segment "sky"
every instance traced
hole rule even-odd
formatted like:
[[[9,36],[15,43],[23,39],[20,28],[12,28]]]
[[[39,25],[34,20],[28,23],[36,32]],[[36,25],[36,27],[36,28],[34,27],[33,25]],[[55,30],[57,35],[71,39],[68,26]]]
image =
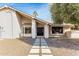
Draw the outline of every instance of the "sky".
[[[37,17],[43,20],[49,21],[50,23],[51,19],[51,15],[49,5],[48,3],[0,3],[0,7],[5,5],[6,4],[9,6],[11,6],[26,13],[29,14],[31,14],[32,15],[35,10],[38,14],[38,16]]]

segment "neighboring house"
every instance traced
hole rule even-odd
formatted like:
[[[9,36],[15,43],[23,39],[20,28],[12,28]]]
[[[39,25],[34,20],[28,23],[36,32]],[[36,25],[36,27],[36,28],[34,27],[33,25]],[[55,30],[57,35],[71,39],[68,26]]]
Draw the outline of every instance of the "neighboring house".
[[[35,37],[41,36],[46,38],[53,37],[55,33],[56,34],[63,35],[65,31],[65,29],[63,25],[53,25],[53,23],[50,23],[46,21],[42,20],[39,19],[33,16],[22,12],[12,7],[8,6],[4,6],[0,8],[0,38],[5,38],[3,39],[7,38],[11,39],[10,38],[14,39],[13,38],[28,37],[37,38]]]

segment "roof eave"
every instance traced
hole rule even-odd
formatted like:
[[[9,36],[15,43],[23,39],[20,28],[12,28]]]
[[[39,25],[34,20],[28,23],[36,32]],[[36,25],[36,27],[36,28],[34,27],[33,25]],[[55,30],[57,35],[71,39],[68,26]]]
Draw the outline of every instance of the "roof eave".
[[[23,11],[19,10],[16,9],[11,6],[4,5],[4,6],[0,8],[1,9],[5,8],[9,8],[21,14],[29,17],[36,20],[47,24],[52,24],[46,21],[33,16],[29,14],[24,13]]]

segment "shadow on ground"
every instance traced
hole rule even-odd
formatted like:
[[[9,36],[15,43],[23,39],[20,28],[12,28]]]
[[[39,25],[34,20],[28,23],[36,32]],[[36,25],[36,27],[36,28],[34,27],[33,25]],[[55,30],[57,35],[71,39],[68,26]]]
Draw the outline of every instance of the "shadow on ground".
[[[18,40],[20,40],[27,44],[32,45],[33,45],[33,44],[35,40],[35,39],[30,38],[32,37],[25,38],[27,37],[23,37]]]
[[[73,43],[72,44],[71,40],[65,39],[58,39],[54,38],[56,39],[52,38],[48,38],[50,39],[44,39],[46,40],[49,47],[64,48],[70,49],[79,50],[79,44]],[[33,45],[33,44],[35,41],[35,39],[29,38],[24,37],[24,38],[18,40],[20,40],[28,44]],[[45,46],[44,44],[43,46]],[[36,44],[36,46],[37,46],[37,45]]]

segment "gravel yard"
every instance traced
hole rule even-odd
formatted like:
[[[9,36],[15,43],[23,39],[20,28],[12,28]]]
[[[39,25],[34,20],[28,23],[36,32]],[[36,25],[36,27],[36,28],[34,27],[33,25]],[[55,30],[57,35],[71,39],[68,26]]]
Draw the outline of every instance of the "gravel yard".
[[[47,39],[48,44],[51,50],[53,55],[56,56],[79,56],[79,44],[76,44],[76,42],[71,42],[71,40],[61,39]]]

